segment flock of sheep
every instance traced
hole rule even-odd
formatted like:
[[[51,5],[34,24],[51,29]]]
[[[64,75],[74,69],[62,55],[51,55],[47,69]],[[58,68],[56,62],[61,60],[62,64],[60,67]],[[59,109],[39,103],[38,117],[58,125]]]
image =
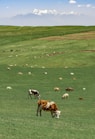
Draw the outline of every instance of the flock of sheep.
[[[35,98],[41,99],[39,98],[41,97],[40,94],[38,90],[30,89],[28,91],[28,95],[31,99],[33,95]],[[62,99],[70,98],[69,97],[69,93],[65,93],[62,95]],[[74,89],[70,87],[69,87],[64,90],[68,91],[74,91]],[[60,91],[60,88],[59,87],[55,87],[54,90],[55,91]]]

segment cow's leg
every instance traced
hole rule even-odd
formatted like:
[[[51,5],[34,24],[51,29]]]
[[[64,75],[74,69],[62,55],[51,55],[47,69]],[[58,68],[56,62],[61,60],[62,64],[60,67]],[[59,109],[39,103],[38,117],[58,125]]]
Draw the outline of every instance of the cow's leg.
[[[51,115],[53,118],[53,114],[51,110]]]
[[[51,113],[52,119],[54,117],[53,112],[52,110]]]
[[[40,104],[39,108],[40,116],[43,114],[41,114],[42,110],[42,106]]]
[[[38,104],[36,116],[38,116],[39,110],[39,106]]]
[[[30,97],[32,100],[32,95],[30,93]]]
[[[30,96],[32,95],[28,94],[28,99],[32,97]]]
[[[35,97],[36,99],[40,99],[40,95],[36,94]]]
[[[37,110],[37,115],[36,113],[37,117],[39,112],[40,112],[40,117],[41,115],[42,108],[41,105],[38,105]]]
[[[40,109],[40,117],[42,114],[41,115],[42,109]]]
[[[54,111],[51,111],[51,115],[53,119],[55,116],[55,115]]]
[[[37,97],[36,93],[34,96],[35,100]]]
[[[28,94],[27,98],[28,97],[29,100],[30,94],[28,92],[27,96]]]

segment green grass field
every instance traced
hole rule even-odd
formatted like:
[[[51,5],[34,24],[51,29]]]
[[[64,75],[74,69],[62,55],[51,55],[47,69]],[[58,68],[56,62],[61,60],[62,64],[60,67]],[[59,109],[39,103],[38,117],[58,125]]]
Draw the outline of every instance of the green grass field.
[[[95,92],[94,94],[95,86],[95,27],[93,26],[86,27],[82,26],[77,26],[43,27],[20,27],[4,26],[0,26],[0,90],[0,139],[59,139],[95,139]],[[61,115],[59,119],[52,118],[50,112],[42,112],[42,117],[36,117],[37,99],[29,99],[27,92],[29,88],[33,88],[39,90],[42,99],[46,99],[48,100],[55,101],[61,111]],[[69,99],[63,101],[61,97],[65,92],[65,88],[70,86],[74,88],[74,91],[69,93],[70,95]],[[60,92],[55,92],[54,89],[56,86],[60,88]],[[78,100],[81,96],[84,100]],[[7,89],[8,86],[12,87],[12,89]],[[72,71],[75,75],[71,75]],[[84,87],[87,90],[83,90]],[[62,80],[59,79],[61,76]],[[47,72],[47,74],[44,73]]]

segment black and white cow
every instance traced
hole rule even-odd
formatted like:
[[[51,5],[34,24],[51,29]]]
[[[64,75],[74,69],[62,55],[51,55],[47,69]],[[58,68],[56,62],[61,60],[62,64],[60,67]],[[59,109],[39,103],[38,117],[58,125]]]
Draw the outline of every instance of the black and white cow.
[[[28,95],[32,100],[32,96],[34,96],[36,98],[40,99],[40,95],[38,90],[30,89],[28,91]]]

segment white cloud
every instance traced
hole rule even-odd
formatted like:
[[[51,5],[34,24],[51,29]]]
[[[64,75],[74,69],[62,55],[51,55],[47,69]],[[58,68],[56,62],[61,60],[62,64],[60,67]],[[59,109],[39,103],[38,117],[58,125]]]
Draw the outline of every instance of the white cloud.
[[[54,9],[52,10],[42,9],[44,10],[38,9],[34,9],[32,12],[33,14],[38,15],[44,15],[48,14],[55,15],[79,15],[81,14],[73,11],[66,12],[64,11],[61,11],[61,12]]]
[[[86,6],[87,8],[92,7],[91,4],[87,4]]]
[[[35,9],[31,12],[36,15],[51,14],[56,15],[59,13],[54,9],[52,10],[43,9],[45,10]]]
[[[73,12],[75,11],[70,11],[69,14],[73,15],[77,15],[79,13]]]
[[[75,4],[76,2],[76,0],[69,0],[70,5],[71,4]]]
[[[72,11],[68,11],[70,12],[63,12],[59,14],[61,15],[80,15],[80,13]]]
[[[68,12],[64,11],[58,12],[60,11],[56,11],[57,13],[57,15],[54,14],[48,14],[48,19],[47,16],[46,12],[47,14],[48,12],[49,11],[51,10],[49,10],[45,10],[47,9],[40,11],[42,10],[36,9],[34,9],[32,13],[20,15],[15,16],[11,18],[7,18],[0,20],[0,24],[3,25],[12,25],[27,26],[48,26],[63,25],[94,25],[95,23],[95,18],[93,16],[89,16],[82,13],[80,15],[79,12],[78,12],[72,11],[74,10]],[[42,14],[40,19],[39,16],[41,15],[38,15],[40,12],[43,13],[45,13],[45,14]],[[51,13],[53,12],[52,9],[51,12]],[[37,14],[36,17],[35,14]],[[34,11],[34,15],[33,14]]]
[[[92,8],[94,7],[90,4],[83,5],[81,4],[77,6],[80,8],[82,7],[87,8]]]

